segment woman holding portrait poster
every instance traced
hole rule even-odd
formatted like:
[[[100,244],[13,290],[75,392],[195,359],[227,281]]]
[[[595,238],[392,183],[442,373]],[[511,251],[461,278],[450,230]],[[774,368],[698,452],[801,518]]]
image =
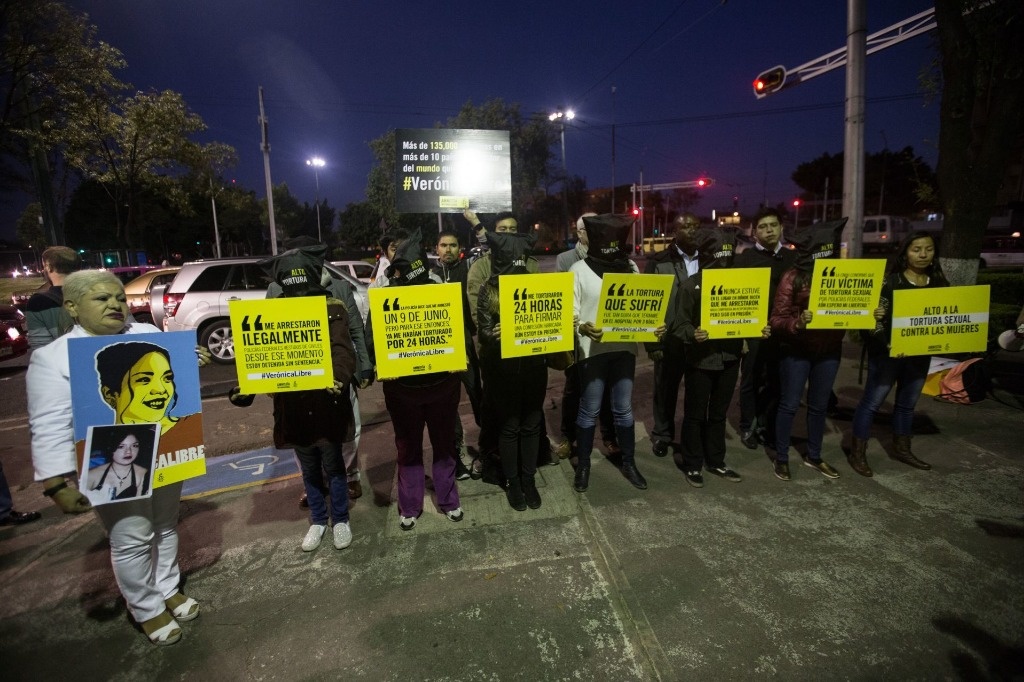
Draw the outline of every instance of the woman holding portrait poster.
[[[64,306],[76,324],[68,333],[33,354],[26,379],[35,478],[43,483],[44,493],[66,512],[83,512],[91,507],[86,497],[69,483],[77,467],[73,419],[69,343],[76,339],[113,336],[121,339],[128,335],[160,332],[151,325],[131,322],[124,290],[118,278],[108,271],[88,270],[70,274],[63,285]],[[179,623],[199,616],[199,603],[180,592],[180,574],[177,561],[178,541],[176,528],[181,487],[180,482],[157,488],[150,497],[96,506],[96,512],[109,536],[114,574],[131,614],[153,644],[171,645],[182,638]],[[171,440],[187,427],[188,419],[174,420],[167,418],[167,412],[177,399],[169,361],[150,343],[151,348],[135,348],[142,354],[120,359],[116,364],[120,369],[106,376],[97,359],[102,394],[115,412],[115,423],[130,423],[144,420],[159,424]],[[209,355],[197,347],[200,366],[209,362]],[[147,387],[158,382],[163,385],[154,392]],[[86,358],[77,358],[77,367]]]

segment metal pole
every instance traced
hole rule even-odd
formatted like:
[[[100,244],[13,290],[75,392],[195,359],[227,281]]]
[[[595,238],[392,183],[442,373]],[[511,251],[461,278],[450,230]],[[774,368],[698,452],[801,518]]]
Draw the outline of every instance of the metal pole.
[[[269,232],[272,255],[277,255],[277,240],[273,203],[272,186],[269,159],[270,147],[268,137],[268,121],[264,115],[263,94],[263,87],[258,85],[260,115],[259,120],[261,128],[261,148],[263,153],[268,212]]]
[[[560,233],[564,233],[564,242],[568,245],[569,237],[568,187],[568,181],[566,157],[565,144],[565,126],[564,117],[560,119],[561,123],[560,138],[561,136],[561,148],[563,171],[563,227]]]
[[[616,152],[615,121],[615,100],[616,86],[613,85],[611,89],[613,114],[612,115],[611,140],[611,212],[615,214],[615,174]]]
[[[319,192],[318,173],[317,166],[314,164],[314,171],[316,190],[315,195],[318,232],[318,242],[323,243],[321,227],[321,222],[319,200]]]
[[[212,175],[210,179],[211,199],[214,231],[215,235],[215,257],[219,259],[221,256],[221,250],[219,234],[219,230],[217,216],[217,209],[216,209],[214,185],[213,186]]]
[[[846,256],[856,258],[862,254],[862,244],[864,185],[864,140],[865,94],[866,30],[866,13],[864,0],[848,0],[848,18],[845,119],[843,194],[843,215],[849,219],[843,232],[843,240],[846,246]]]

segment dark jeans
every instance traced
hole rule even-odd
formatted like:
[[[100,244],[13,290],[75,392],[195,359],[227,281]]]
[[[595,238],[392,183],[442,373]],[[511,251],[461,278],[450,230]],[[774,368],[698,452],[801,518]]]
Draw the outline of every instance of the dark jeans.
[[[868,353],[868,373],[861,400],[856,409],[853,420],[853,435],[858,438],[869,439],[874,416],[894,386],[896,387],[892,420],[892,434],[897,435],[911,435],[914,409],[927,377],[930,364],[930,356],[913,356],[901,358],[892,358],[883,352]]]
[[[576,440],[576,420],[578,415],[581,392],[579,362],[565,370],[565,380],[561,405],[561,433],[564,439],[573,444]],[[615,430],[611,410],[610,391],[606,390],[602,399],[599,421],[603,440],[610,441],[615,440]]]
[[[741,433],[754,428],[767,428],[770,435],[774,428],[780,390],[779,383],[778,348],[776,343],[760,339],[747,339],[748,352],[742,357],[739,396],[740,415],[739,426]]]
[[[820,460],[828,402],[841,359],[838,355],[811,358],[793,355],[784,355],[780,361],[780,377],[781,391],[779,408],[776,423],[776,457],[778,462],[787,462],[793,423],[806,384],[807,388],[807,455],[810,460]]]
[[[2,461],[0,464],[0,520],[9,516],[13,509],[13,504],[12,495],[5,475],[3,471]]]
[[[675,336],[666,334],[663,338],[664,359],[654,362],[653,385],[653,416],[654,426],[651,432],[651,442],[675,442],[675,422],[679,388],[685,372],[685,344]]]
[[[514,360],[504,360],[500,372],[503,389],[499,415],[500,430],[498,442],[503,474],[506,478],[533,477],[536,472],[547,380],[547,366],[542,364],[527,364]]]
[[[688,471],[700,471],[703,465],[710,469],[724,467],[726,447],[725,438],[727,412],[733,397],[739,372],[739,361],[730,362],[723,370],[707,370],[687,366],[685,374],[686,389],[684,397],[684,409],[681,433],[681,445],[684,469]]]
[[[310,512],[311,523],[319,525],[328,525],[328,509],[324,493],[324,471],[327,476],[327,489],[330,495],[330,519],[335,523],[345,522],[349,521],[347,478],[346,470],[340,444],[323,441],[307,447],[294,447],[300,466]]]
[[[607,387],[611,394],[611,406],[615,427],[631,426],[634,422],[631,404],[636,356],[627,350],[594,355],[580,363],[582,387],[580,406],[577,421],[577,428],[592,428],[596,426],[603,396]]]
[[[460,398],[461,382],[457,374],[453,374],[439,384],[423,387],[402,386],[395,380],[383,382],[385,404],[391,416],[397,452],[398,476],[398,504],[400,515],[407,517],[417,517],[422,513],[425,488],[423,456],[423,431],[426,426],[433,452],[432,479],[439,509],[446,512],[459,508],[459,498],[455,482],[455,422]]]

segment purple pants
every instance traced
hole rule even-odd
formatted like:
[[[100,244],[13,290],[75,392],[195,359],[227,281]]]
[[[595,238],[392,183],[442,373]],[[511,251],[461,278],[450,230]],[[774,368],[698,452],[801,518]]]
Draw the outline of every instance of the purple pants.
[[[461,506],[455,482],[455,421],[457,417],[461,386],[459,375],[453,374],[441,383],[425,387],[407,387],[390,380],[382,383],[386,407],[391,415],[397,451],[398,477],[398,504],[400,516],[417,517],[422,513],[425,488],[423,456],[423,429],[426,425],[433,451],[432,479],[439,509],[445,513]]]

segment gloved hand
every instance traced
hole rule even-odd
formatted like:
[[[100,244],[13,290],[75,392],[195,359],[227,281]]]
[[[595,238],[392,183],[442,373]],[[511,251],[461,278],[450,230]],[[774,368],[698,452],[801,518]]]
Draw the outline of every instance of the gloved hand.
[[[236,386],[230,389],[228,396],[229,401],[234,405],[240,407],[249,407],[253,402],[256,395],[250,394],[244,394],[240,392],[240,387]]]
[[[90,501],[77,489],[68,485],[63,477],[59,476],[48,479],[43,482],[44,494],[52,499],[55,504],[65,513],[81,513],[89,511],[92,507]]]

